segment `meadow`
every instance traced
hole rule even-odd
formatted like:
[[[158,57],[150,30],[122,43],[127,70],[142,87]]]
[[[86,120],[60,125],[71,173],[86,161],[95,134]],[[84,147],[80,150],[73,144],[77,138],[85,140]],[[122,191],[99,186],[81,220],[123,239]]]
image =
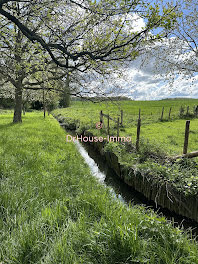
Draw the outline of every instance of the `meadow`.
[[[166,151],[170,155],[182,154],[185,130],[185,121],[191,119],[189,145],[189,152],[198,150],[198,118],[193,118],[193,108],[198,105],[198,99],[177,99],[175,100],[147,101],[117,101],[96,103],[88,102],[73,102],[70,108],[58,109],[53,112],[55,115],[59,114],[66,118],[67,123],[76,123],[80,130],[88,130],[92,132],[96,135],[106,134],[106,130],[98,131],[96,128],[96,123],[100,121],[100,116],[99,114],[101,110],[106,114],[108,114],[115,119],[120,115],[120,111],[123,110],[123,127],[120,132],[120,136],[131,136],[134,143],[136,139],[136,131],[137,121],[139,114],[139,109],[141,109],[141,139],[148,140],[151,144],[158,145]],[[112,135],[116,135],[116,123],[110,120],[110,132]],[[181,117],[179,116],[181,105],[184,109],[184,115]],[[163,121],[161,122],[162,107],[164,107],[164,112]],[[187,107],[189,105],[189,116],[185,115]],[[169,114],[170,107],[172,107],[170,119],[169,118]],[[104,123],[107,127],[107,121],[105,118]]]
[[[156,215],[153,211],[140,206],[126,205],[112,195],[109,188],[100,183],[91,174],[89,169],[73,143],[68,143],[65,139],[66,133],[52,116],[43,119],[42,113],[36,112],[26,114],[23,118],[23,124],[12,124],[12,114],[0,115],[0,213],[0,263],[7,264],[53,263],[82,264],[101,263],[105,264],[126,263],[194,264],[198,263],[198,246],[196,241],[180,229],[175,228],[162,217]]]
[[[100,120],[100,112],[101,110],[115,119],[120,115],[120,111],[123,110],[123,125],[120,129],[120,136],[131,137],[132,141],[131,147],[114,142],[107,142],[103,150],[115,153],[120,164],[144,174],[165,184],[169,181],[178,190],[182,192],[186,195],[197,195],[198,191],[198,157],[191,160],[179,160],[170,162],[171,158],[182,154],[183,150],[186,120],[191,119],[188,152],[194,151],[198,151],[198,118],[193,115],[193,109],[198,103],[198,99],[178,99],[176,100],[146,101],[119,101],[97,103],[87,102],[73,102],[69,108],[53,110],[52,114],[60,119],[69,127],[76,128],[77,133],[81,134],[85,131],[91,132],[93,135],[107,137],[107,132],[104,126],[107,126],[107,120],[104,120],[104,125],[102,129],[97,129],[96,125]],[[138,152],[135,150],[135,146],[137,129],[137,121],[139,113],[139,109],[141,109],[141,121],[140,144],[140,148]],[[116,136],[117,130],[116,122],[110,121],[110,135]],[[161,122],[161,117],[162,107],[164,107],[164,116]],[[180,113],[181,105],[184,109],[184,113],[181,117]],[[170,106],[172,109],[170,119],[168,118]],[[189,113],[186,115],[187,106],[189,106]]]

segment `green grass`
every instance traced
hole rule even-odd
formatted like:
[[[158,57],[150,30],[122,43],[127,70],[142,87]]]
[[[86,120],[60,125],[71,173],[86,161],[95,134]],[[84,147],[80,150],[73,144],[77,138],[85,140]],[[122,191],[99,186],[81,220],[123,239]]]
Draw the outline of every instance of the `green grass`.
[[[4,114],[8,114],[13,113],[13,110],[9,109],[9,110],[4,109],[0,109],[0,113],[1,115]]]
[[[198,191],[198,158],[194,158],[192,162],[190,160],[187,165],[183,166],[183,163],[176,162],[175,164],[166,161],[166,156],[174,156],[183,153],[185,127],[186,119],[191,119],[189,141],[188,152],[194,151],[198,150],[198,118],[186,117],[179,118],[179,110],[181,106],[190,106],[190,114],[192,114],[193,105],[198,105],[198,100],[188,99],[183,100],[146,101],[142,102],[134,101],[106,102],[98,104],[94,104],[89,102],[74,102],[71,107],[64,109],[57,109],[52,113],[65,121],[64,123],[72,124],[77,124],[77,132],[81,133],[86,130],[91,132],[96,136],[101,136],[106,137],[107,134],[105,129],[100,130],[96,129],[96,124],[99,120],[99,113],[101,109],[106,113],[109,113],[114,119],[122,108],[124,111],[124,125],[120,130],[120,137],[126,137],[130,136],[132,139],[132,147],[129,148],[117,143],[109,143],[105,145],[105,150],[114,152],[118,157],[119,163],[131,168],[138,169],[141,173],[145,172],[150,177],[155,177],[157,181],[161,181],[165,184],[167,181],[172,183],[178,190],[183,192],[187,195],[197,195]],[[136,140],[138,111],[140,107],[142,110],[142,121],[140,139],[140,153],[135,152],[134,148]],[[111,121],[111,126],[110,135],[116,135],[116,125]],[[164,105],[165,113],[163,123],[159,119],[161,110]],[[166,116],[170,107],[172,107],[172,116],[169,121]],[[152,116],[148,113],[153,112]],[[106,119],[104,124],[107,125]]]
[[[114,101],[110,102],[110,101],[98,103],[94,103],[86,101],[87,102],[72,102],[72,107],[67,110],[63,109],[61,111],[66,114],[68,113],[68,117],[72,117],[75,119],[79,119],[83,121],[92,121],[99,120],[99,111],[102,110],[106,113],[109,113],[113,117],[117,117],[117,115],[120,115],[121,108],[124,112],[124,120],[126,123],[130,122],[133,126],[133,121],[137,120],[139,112],[139,109],[141,109],[141,113],[142,119],[148,122],[152,122],[161,118],[162,107],[164,107],[164,118],[167,120],[170,107],[172,107],[171,118],[173,119],[178,117],[180,107],[183,106],[185,109],[188,105],[190,108],[189,113],[192,113],[194,105],[198,105],[198,99],[181,99],[177,100],[171,100],[149,101]]]
[[[153,144],[160,144],[162,149],[167,150],[165,151],[171,155],[180,154],[182,154],[184,142],[185,129],[186,121],[184,120],[175,120],[171,122],[160,122],[147,125],[143,125],[141,128],[141,137],[145,139],[147,139]],[[197,150],[198,152],[198,119],[192,119],[190,125],[190,132],[189,139],[188,152],[196,151]],[[132,127],[133,128],[127,128],[124,133],[123,131],[120,135],[126,134],[131,136],[134,142],[136,138],[136,128]]]
[[[91,175],[88,167],[82,159],[73,143],[65,143],[65,133],[51,116],[44,120],[41,113],[27,113],[22,124],[12,125],[12,115],[0,115],[0,187],[0,263],[15,263],[19,264],[42,263],[53,264],[66,263],[73,264],[80,263],[84,264],[99,263],[109,264],[124,263],[146,263],[189,264],[198,263],[198,244],[178,229],[173,228],[164,218],[157,217],[156,214],[141,207],[126,206],[117,199],[113,198],[109,189],[100,183]]]
[[[99,114],[100,110],[116,119],[119,114],[120,116],[120,110],[123,109],[124,113],[123,123],[124,127],[119,134],[122,136],[132,136],[132,141],[135,142],[136,138],[136,130],[139,108],[141,108],[141,117],[142,121],[141,134],[141,138],[148,140],[152,143],[158,144],[169,154],[181,154],[183,149],[185,125],[185,120],[190,118],[191,120],[190,130],[191,130],[189,141],[189,151],[196,151],[198,147],[198,119],[194,119],[191,117],[184,117],[180,120],[179,114],[179,110],[181,106],[185,107],[189,106],[190,108],[189,114],[193,114],[193,107],[198,104],[198,99],[182,99],[178,100],[145,101],[128,101],[95,103],[89,102],[73,102],[71,107],[64,109],[58,109],[53,112],[55,115],[59,114],[65,118],[66,122],[71,123],[77,123],[81,131],[88,129],[96,135],[101,134],[101,131],[97,131],[96,127],[96,123],[99,122]],[[110,134],[116,135],[115,123],[110,120],[110,128],[111,126]],[[164,107],[164,122],[160,122],[162,107]],[[168,115],[170,107],[172,107],[171,118],[172,119],[168,120]],[[107,122],[105,118],[105,126]]]

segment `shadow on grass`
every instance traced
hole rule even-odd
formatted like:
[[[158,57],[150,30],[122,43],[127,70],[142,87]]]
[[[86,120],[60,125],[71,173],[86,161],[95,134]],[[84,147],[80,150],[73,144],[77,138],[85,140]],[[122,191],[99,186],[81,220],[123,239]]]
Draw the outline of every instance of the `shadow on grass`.
[[[19,123],[15,123],[11,122],[12,123],[0,124],[0,129],[3,129],[11,127],[16,125]]]

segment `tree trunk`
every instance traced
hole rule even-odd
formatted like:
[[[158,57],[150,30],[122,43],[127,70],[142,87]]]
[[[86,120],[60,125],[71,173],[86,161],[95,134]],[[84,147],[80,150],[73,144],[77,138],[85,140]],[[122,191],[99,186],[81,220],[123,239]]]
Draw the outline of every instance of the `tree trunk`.
[[[70,103],[70,91],[69,82],[70,82],[69,78],[69,74],[67,74],[65,87],[64,88],[62,106],[65,107],[69,107]]]
[[[22,122],[22,87],[21,85],[15,88],[15,101],[14,114],[13,123],[18,123]]]
[[[43,107],[44,119],[46,115],[46,108],[45,95],[45,91],[43,87]]]
[[[19,31],[15,25],[15,31],[16,35],[14,51],[16,64],[17,68],[18,68],[16,76],[15,91],[15,103],[14,112],[13,123],[21,123],[22,121],[22,114],[23,102],[22,98],[23,88],[22,82],[24,77],[23,76],[23,71],[21,65],[22,52],[21,51],[22,39],[22,35],[20,31],[20,29]],[[19,7],[17,4],[16,9],[19,14]]]
[[[22,107],[23,115],[25,115],[26,111],[26,102],[23,102]]]

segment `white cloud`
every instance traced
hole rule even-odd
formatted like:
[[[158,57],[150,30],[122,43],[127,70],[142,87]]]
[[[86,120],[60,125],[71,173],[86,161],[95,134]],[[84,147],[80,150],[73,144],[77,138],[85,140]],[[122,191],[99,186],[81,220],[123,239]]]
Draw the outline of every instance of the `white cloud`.
[[[113,95],[119,95],[128,96],[136,100],[154,100],[166,98],[183,97],[198,98],[198,57],[193,50],[189,48],[185,41],[180,40],[175,37],[170,38],[166,38],[162,41],[157,42],[152,49],[146,50],[136,60],[129,63],[128,66],[122,69],[123,73],[123,78],[121,78],[115,74],[110,76],[101,84],[100,77],[96,82],[91,82],[89,87],[98,88],[98,91],[104,91]],[[144,20],[137,15],[129,15],[122,20],[126,19],[128,25],[125,25],[127,31],[133,32],[142,30],[145,26]],[[192,72],[183,70],[182,68],[193,69],[194,73]],[[171,75],[174,77],[175,81],[171,84]],[[174,65],[176,61],[178,65]],[[168,73],[170,78],[168,79]],[[192,76],[190,76],[191,72]]]
[[[132,99],[139,100],[153,100],[167,98],[181,97],[198,98],[198,75],[196,69],[198,64],[198,60],[196,56],[190,51],[185,51],[181,57],[177,55],[181,53],[181,49],[187,48],[182,43],[175,39],[171,39],[177,44],[174,50],[170,50],[170,42],[166,39],[163,43],[158,43],[152,51],[142,54],[142,56],[131,62],[129,66],[123,70],[124,72],[124,78],[116,80],[122,88],[120,94],[131,97]],[[191,72],[192,76],[189,74],[191,73],[181,69],[181,68],[194,67],[195,73]],[[175,66],[171,66],[166,60],[166,59],[174,63],[176,59],[179,63]],[[170,75],[174,76],[174,81],[172,84]],[[169,74],[170,79],[168,80],[167,74]],[[180,67],[179,71],[177,66],[181,66]]]
[[[132,33],[134,32],[138,32],[145,28],[146,25],[144,19],[142,18],[137,14],[127,14],[127,15],[123,17],[123,21],[124,19],[128,25],[129,26],[125,25],[125,30],[128,30],[126,31]]]

